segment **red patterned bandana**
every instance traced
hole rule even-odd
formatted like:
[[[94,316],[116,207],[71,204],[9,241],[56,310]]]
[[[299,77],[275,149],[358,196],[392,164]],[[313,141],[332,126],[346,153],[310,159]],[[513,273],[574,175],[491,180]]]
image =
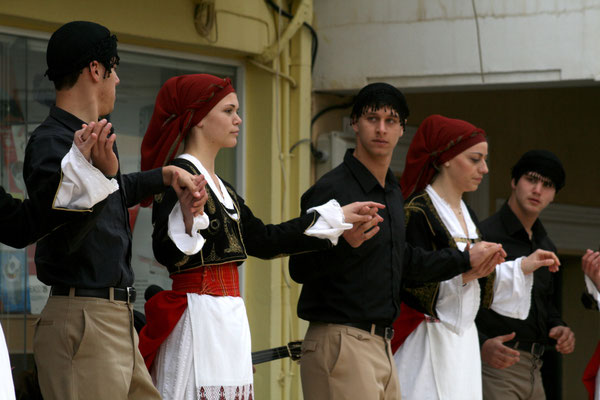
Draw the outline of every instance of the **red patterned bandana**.
[[[407,198],[414,193],[422,191],[432,180],[438,167],[474,145],[486,140],[484,131],[463,120],[449,118],[439,115],[431,115],[424,120],[419,127],[410,145],[406,158],[405,168],[400,180],[403,196]]]
[[[198,124],[220,100],[230,93],[235,91],[229,78],[224,79],[208,74],[194,74],[174,77],[167,80],[158,93],[152,118],[142,142],[141,149],[141,170],[148,170],[166,165],[170,161],[176,156],[182,142],[189,133],[192,127]]]

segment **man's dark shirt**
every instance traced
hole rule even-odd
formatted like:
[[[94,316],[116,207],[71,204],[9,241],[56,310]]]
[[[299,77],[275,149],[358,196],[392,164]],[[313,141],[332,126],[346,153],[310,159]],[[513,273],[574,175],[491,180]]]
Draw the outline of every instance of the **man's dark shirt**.
[[[60,227],[38,242],[35,259],[39,280],[48,285],[60,285],[84,288],[126,287],[133,285],[133,272],[130,264],[131,258],[131,234],[127,207],[137,204],[141,199],[164,190],[161,168],[151,171],[122,175],[118,173],[119,190],[109,196],[103,209],[97,208],[90,212],[84,211],[71,211],[85,214],[81,217]],[[49,117],[34,131],[27,145],[24,166],[24,176],[28,192],[32,198],[37,197],[39,188],[59,170],[61,161],[72,145],[74,131],[81,129],[83,122],[71,114],[55,106],[51,108]]]
[[[348,150],[342,164],[325,175],[302,196],[301,205],[303,214],[310,208],[335,198],[342,206],[355,201],[374,201],[384,204],[386,208],[378,212],[385,220],[379,224],[380,231],[357,248],[352,248],[341,236],[337,246],[325,251],[292,256],[290,260],[290,274],[294,280],[303,284],[298,306],[298,315],[305,320],[335,323],[371,323],[391,325],[399,313],[401,280],[406,279],[417,281],[438,281],[448,279],[470,269],[468,254],[449,249],[435,253],[408,246],[405,242],[405,234],[403,200],[399,185],[390,169],[387,174],[384,189],[364,165],[353,156],[353,150]]]
[[[548,331],[555,326],[566,325],[561,319],[558,311],[552,301],[553,287],[553,276],[545,266],[535,271],[530,312],[526,320],[521,320],[503,316],[489,309],[480,309],[476,319],[481,344],[490,338],[516,332],[515,340],[526,344],[535,342],[549,344]],[[506,260],[512,260],[529,255],[538,249],[542,249],[556,252],[556,247],[548,236],[540,220],[538,218],[532,227],[532,239],[530,240],[526,230],[506,202],[499,211],[482,222],[480,228],[484,240],[502,244],[507,254]]]

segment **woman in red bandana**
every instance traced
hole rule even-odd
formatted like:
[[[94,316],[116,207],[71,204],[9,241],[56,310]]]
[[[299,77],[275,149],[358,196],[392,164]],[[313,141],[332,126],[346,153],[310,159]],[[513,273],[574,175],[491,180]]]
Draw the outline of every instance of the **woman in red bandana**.
[[[262,258],[271,258],[286,254],[326,249],[337,243],[337,238],[355,222],[371,219],[369,215],[357,215],[360,209],[378,206],[371,202],[355,203],[342,207],[334,200],[309,211],[306,215],[278,225],[265,225],[255,217],[231,185],[219,178],[215,172],[215,160],[220,149],[234,147],[237,143],[241,121],[237,96],[229,80],[205,74],[177,76],[168,80],[159,92],[151,121],[142,143],[142,171],[170,163],[197,175],[203,174],[207,182],[206,191],[208,196],[203,214],[195,217],[188,211],[195,199],[188,193],[171,190],[155,197],[153,208],[153,248],[156,259],[168,269],[173,280],[172,290],[160,292],[146,304],[147,326],[140,332],[140,349],[160,394],[166,399],[253,399],[250,333],[244,303],[240,295],[237,267],[250,255]],[[183,144],[183,154],[178,154]]]
[[[525,319],[529,313],[531,288],[533,283],[532,271],[545,264],[557,270],[558,260],[551,252],[539,251],[528,257],[501,264],[481,275],[466,272],[447,281],[422,285],[409,282],[405,284],[401,314],[394,324],[396,334],[392,343],[403,399],[468,399],[482,399],[481,370],[478,335],[474,320],[480,306],[490,307],[501,314],[515,318]],[[422,122],[409,148],[404,171],[400,182],[403,194],[407,200],[405,204],[407,241],[413,245],[430,250],[453,247],[463,251],[470,245],[481,240],[476,215],[462,200],[463,193],[475,191],[488,170],[486,162],[488,149],[484,131],[465,121],[432,115]]]

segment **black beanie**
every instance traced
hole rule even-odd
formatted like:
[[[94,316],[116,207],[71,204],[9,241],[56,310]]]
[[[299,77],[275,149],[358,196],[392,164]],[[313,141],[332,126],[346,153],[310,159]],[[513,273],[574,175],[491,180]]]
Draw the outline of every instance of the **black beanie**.
[[[357,121],[366,111],[374,111],[379,109],[388,107],[392,109],[397,113],[401,120],[402,126],[409,115],[409,109],[405,97],[402,92],[395,87],[386,83],[379,82],[370,84],[362,88],[354,99],[354,103],[351,115],[352,120]]]
[[[529,172],[535,172],[546,178],[550,179],[553,183],[557,192],[565,185],[566,175],[562,163],[554,153],[546,150],[532,150],[525,153],[513,167],[511,174],[516,184],[522,175],[523,175]]]
[[[119,63],[119,57],[117,51],[117,38],[105,27],[96,23],[85,21],[75,21],[65,24],[53,33],[48,43],[46,58],[48,67],[46,74],[52,82],[73,72],[81,70],[91,62],[96,61],[100,62],[109,73],[114,65]]]

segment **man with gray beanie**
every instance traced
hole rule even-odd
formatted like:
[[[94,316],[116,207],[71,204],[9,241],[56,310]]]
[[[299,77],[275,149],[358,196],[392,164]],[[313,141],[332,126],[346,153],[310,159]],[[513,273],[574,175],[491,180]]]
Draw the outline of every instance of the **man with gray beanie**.
[[[397,317],[400,310],[400,290],[403,278],[420,282],[445,280],[471,269],[482,270],[503,261],[503,252],[500,245],[482,242],[463,253],[453,248],[431,253],[405,244],[403,199],[397,179],[389,168],[394,148],[403,134],[409,111],[404,96],[397,88],[385,83],[373,83],[364,87],[357,95],[351,115],[353,128],[356,134],[356,148],[347,151],[343,163],[325,175],[301,197],[302,213],[334,197],[343,205],[356,201],[374,201],[386,206],[382,209],[371,208],[372,219],[345,232],[337,245],[329,250],[292,256],[290,260],[290,273],[293,279],[303,285],[298,305],[298,316],[310,322],[302,347],[301,375],[304,398],[314,400],[347,399],[400,399],[400,393],[396,369],[391,350],[390,341],[393,335],[392,323]]]
[[[74,21],[61,26],[50,38],[47,50],[48,78],[54,82],[56,93],[56,105],[52,106],[48,117],[33,133],[26,147],[24,166],[24,176],[29,194],[35,199],[38,190],[60,167],[61,160],[68,151],[81,126],[91,125],[102,126],[103,141],[92,150],[92,162],[119,188],[107,197],[104,207],[81,213],[81,217],[62,225],[38,242],[35,257],[38,278],[51,287],[50,296],[35,327],[34,352],[41,391],[45,400],[94,399],[160,399],[159,393],[154,387],[137,346],[138,338],[133,328],[132,310],[135,299],[134,278],[131,263],[132,237],[127,209],[146,197],[163,192],[168,184],[191,191],[196,199],[202,199],[203,182],[175,167],[166,167],[144,172],[123,175],[118,168],[117,151],[110,122],[99,117],[112,113],[119,79],[115,70],[119,60],[116,37],[104,26],[88,21]],[[93,152],[113,155],[108,159],[114,168],[100,169],[101,157],[95,157]]]
[[[573,352],[575,344],[574,334],[562,320],[552,298],[554,287],[554,278],[548,269],[541,268],[534,272],[534,281],[532,291],[531,308],[527,319],[520,320],[502,316],[490,309],[480,309],[476,319],[481,345],[483,384],[483,398],[503,400],[520,399],[546,399],[540,369],[542,365],[541,358],[545,351],[554,350],[564,355]],[[539,248],[556,252],[556,247],[548,236],[539,218],[540,213],[554,200],[555,194],[565,185],[565,171],[558,157],[549,150],[533,150],[525,153],[512,168],[511,195],[499,211],[480,223],[483,239],[501,243],[507,254],[507,261],[528,255]]]

